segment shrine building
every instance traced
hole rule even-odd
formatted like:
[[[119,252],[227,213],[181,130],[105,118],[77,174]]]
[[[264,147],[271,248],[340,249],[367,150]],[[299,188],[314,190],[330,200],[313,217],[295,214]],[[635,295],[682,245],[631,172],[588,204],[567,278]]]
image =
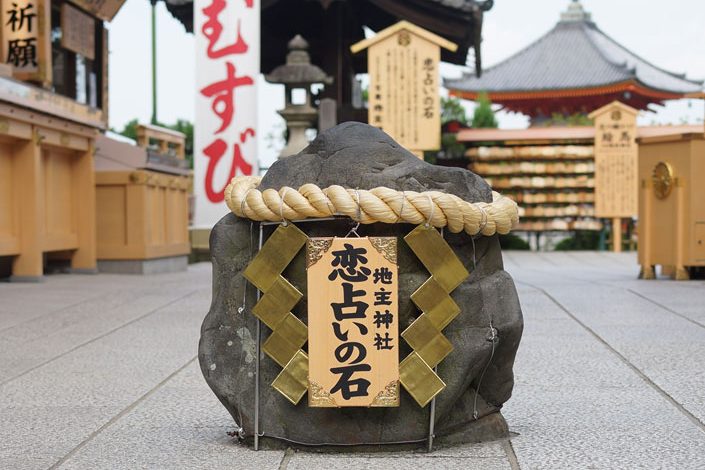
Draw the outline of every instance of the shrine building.
[[[301,35],[309,45],[310,62],[320,67],[332,80],[332,84],[324,88],[319,98],[332,98],[336,103],[336,123],[353,120],[367,123],[367,112],[362,103],[362,90],[355,78],[356,74],[367,73],[367,62],[364,55],[351,54],[350,46],[365,39],[365,27],[377,32],[404,19],[457,45],[456,51],[442,50],[441,61],[465,66],[471,50],[476,73],[481,74],[481,54],[480,50],[483,16],[493,5],[493,0],[337,0],[261,0],[261,72],[265,75],[286,62],[289,41],[297,35]],[[193,32],[193,2],[189,0],[164,0],[168,9],[184,26],[188,32]]]
[[[459,79],[446,79],[444,84],[451,94],[469,100],[476,100],[481,92],[486,92],[493,103],[502,105],[506,111],[518,112],[529,116],[534,126],[555,115],[587,114],[613,101],[619,101],[638,110],[646,110],[650,104],[661,104],[666,100],[695,96],[702,91],[702,81],[690,80],[683,75],[669,72],[650,63],[617,42],[599,28],[578,0],[573,0],[553,29],[531,44],[500,63],[483,71],[481,76],[476,73],[467,73]]]
[[[38,281],[46,272],[145,272],[153,270],[185,269],[188,252],[188,194],[190,171],[184,158],[184,134],[153,126],[140,126],[137,130],[139,142],[123,142],[107,137],[109,104],[108,63],[108,24],[124,4],[124,0],[89,1],[85,0],[1,0],[0,8],[0,277],[23,281]]]

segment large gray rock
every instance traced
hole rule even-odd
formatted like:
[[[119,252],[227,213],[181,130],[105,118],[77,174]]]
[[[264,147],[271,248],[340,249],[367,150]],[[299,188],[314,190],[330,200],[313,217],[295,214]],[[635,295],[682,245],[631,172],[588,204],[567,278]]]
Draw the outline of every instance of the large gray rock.
[[[438,373],[448,386],[437,397],[435,413],[435,435],[447,442],[481,441],[504,436],[508,430],[499,410],[511,395],[513,384],[513,364],[523,327],[522,315],[513,281],[503,268],[498,237],[479,237],[474,241],[466,234],[449,234],[444,236],[472,275],[451,294],[463,311],[443,332],[455,348],[438,367]],[[251,441],[254,429],[256,320],[250,311],[256,300],[256,291],[241,274],[258,250],[259,224],[228,214],[212,230],[210,243],[213,266],[213,301],[202,326],[199,354],[201,368],[208,384],[243,430],[247,441]],[[425,163],[401,147],[383,132],[365,124],[345,123],[326,131],[299,154],[275,163],[263,179],[261,188],[297,187],[305,183],[314,183],[323,188],[333,184],[362,189],[384,186],[400,190],[443,190],[470,201],[490,201],[490,188],[481,178],[464,169],[434,166]],[[270,437],[308,445],[397,443],[427,439],[429,425],[429,407],[422,408],[403,390],[400,408],[309,408],[305,398],[295,407],[269,386],[282,368],[262,353],[260,360],[260,431],[264,433],[263,445],[277,445]],[[404,242],[399,242],[399,308],[400,332],[420,314],[409,296],[430,276]],[[349,221],[298,224],[310,236],[343,236],[351,226]],[[360,226],[360,235],[396,236],[400,239],[415,227],[404,224],[374,224]],[[307,292],[305,261],[302,249],[283,275],[303,293]],[[306,323],[307,303],[305,297],[292,312]],[[400,339],[400,358],[405,357],[411,349]],[[498,339],[492,347],[490,323],[497,330]],[[264,226],[265,237],[271,233],[273,226]],[[271,332],[262,325],[262,339]]]

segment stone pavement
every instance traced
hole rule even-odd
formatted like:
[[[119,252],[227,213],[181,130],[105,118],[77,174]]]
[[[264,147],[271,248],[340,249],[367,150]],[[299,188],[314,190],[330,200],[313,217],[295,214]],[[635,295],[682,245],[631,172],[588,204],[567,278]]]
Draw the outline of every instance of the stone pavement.
[[[291,469],[342,468],[409,469],[626,468],[705,468],[705,286],[704,282],[636,281],[637,268],[634,254],[505,252],[506,268],[516,279],[525,317],[525,330],[516,365],[516,388],[503,413],[515,435],[510,440],[436,450],[433,454],[317,454],[287,451],[252,451],[234,442],[225,432],[233,430],[233,421],[204,383],[196,359],[200,323],[210,303],[210,264],[192,265],[186,273],[145,276],[94,275],[53,275],[40,284],[0,284],[0,469],[49,468],[83,469],[282,468]]]

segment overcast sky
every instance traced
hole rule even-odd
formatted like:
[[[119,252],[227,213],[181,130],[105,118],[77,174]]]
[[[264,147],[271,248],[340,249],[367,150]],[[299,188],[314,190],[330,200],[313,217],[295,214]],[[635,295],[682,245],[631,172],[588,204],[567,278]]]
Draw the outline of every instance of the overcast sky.
[[[618,42],[657,66],[698,79],[705,78],[705,0],[583,0],[583,5],[600,28]],[[110,31],[110,125],[119,129],[129,120],[135,118],[147,123],[151,115],[151,79],[150,6],[148,0],[127,0],[109,27]],[[158,79],[158,118],[169,124],[179,118],[192,120],[194,113],[194,37],[186,33],[182,25],[169,14],[163,3],[158,2],[157,13],[158,49],[157,53]],[[570,2],[566,0],[495,0],[495,5],[485,16],[482,51],[484,66],[491,66],[513,54],[551,29]],[[699,99],[671,102],[654,113],[641,113],[640,124],[662,123],[702,122],[705,108]],[[260,81],[260,135],[266,135],[275,126],[281,126],[281,120],[274,110],[284,107],[283,88]],[[526,127],[528,121],[523,115],[499,113],[500,126],[506,128]],[[276,156],[276,150],[263,138],[260,144],[261,165],[267,166]],[[460,76],[462,68],[453,66],[443,66],[441,72],[446,77]]]

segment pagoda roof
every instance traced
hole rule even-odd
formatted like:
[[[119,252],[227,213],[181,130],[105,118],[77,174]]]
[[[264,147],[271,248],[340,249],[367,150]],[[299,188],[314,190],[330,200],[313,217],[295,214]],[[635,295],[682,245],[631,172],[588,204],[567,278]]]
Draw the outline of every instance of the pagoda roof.
[[[629,84],[631,90],[651,92],[652,101],[675,98],[702,91],[703,81],[689,80],[682,74],[675,74],[654,65],[627,49],[598,28],[579,2],[573,1],[558,23],[548,33],[502,62],[485,70],[480,77],[473,73],[466,73],[460,79],[444,79],[444,84],[453,94],[472,99],[480,92],[487,92],[493,101],[502,103],[502,98],[519,99],[523,95],[540,95],[546,98],[554,98],[561,93],[550,94],[546,91],[568,91],[570,96],[581,95],[577,90],[596,89],[613,92],[617,84]]]

